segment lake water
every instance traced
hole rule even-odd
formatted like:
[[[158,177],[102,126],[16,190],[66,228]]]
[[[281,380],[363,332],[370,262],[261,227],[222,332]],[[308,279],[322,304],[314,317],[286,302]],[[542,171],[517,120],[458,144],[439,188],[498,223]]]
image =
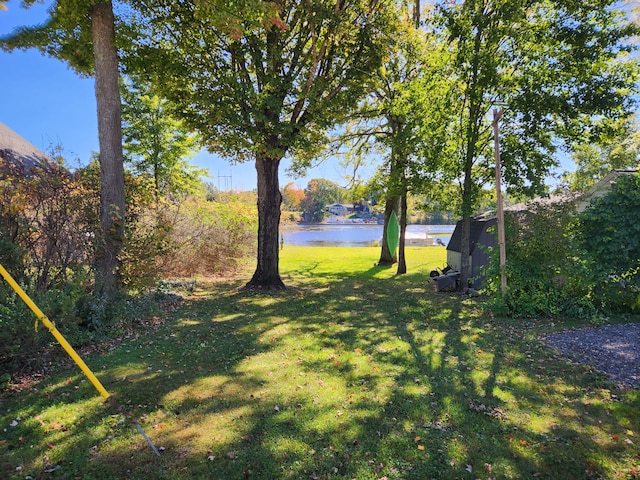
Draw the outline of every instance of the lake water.
[[[373,224],[315,224],[313,225],[301,225],[289,226],[281,229],[285,245],[302,246],[335,246],[356,247],[371,246],[381,241],[383,233],[383,225]],[[406,237],[407,245],[425,244],[428,236],[435,242],[440,241],[446,246],[455,227],[454,225],[408,225]]]

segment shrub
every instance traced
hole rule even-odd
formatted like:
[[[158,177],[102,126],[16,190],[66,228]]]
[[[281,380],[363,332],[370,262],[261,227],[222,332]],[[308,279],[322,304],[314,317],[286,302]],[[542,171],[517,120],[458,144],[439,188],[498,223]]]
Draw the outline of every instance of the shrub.
[[[105,332],[122,318],[120,302],[107,303],[91,294],[94,283],[92,268],[100,229],[99,168],[95,162],[85,168],[70,172],[58,164],[48,164],[26,170],[19,165],[0,160],[0,262],[23,287],[32,299],[70,340],[82,344],[99,332]],[[129,203],[127,214],[127,240],[125,244],[121,275],[130,289],[153,283],[150,279],[157,271],[148,266],[156,264],[158,255],[163,252],[165,225],[160,221],[152,222],[149,218],[162,209],[154,207],[145,187],[144,180],[127,176],[127,196]],[[43,346],[51,340],[50,334],[34,334],[35,317],[3,280],[0,292],[0,363],[29,364]]]
[[[77,181],[77,176],[58,164],[49,164],[27,169],[19,165],[0,160],[0,258],[9,265],[28,276],[39,290],[47,290],[67,281],[70,274],[80,266],[85,265],[92,257],[91,241],[93,230],[86,215],[97,201],[95,193]]]
[[[495,296],[492,307],[518,316],[553,315],[585,316],[599,313],[640,311],[640,175],[622,175],[607,195],[596,199],[583,213],[575,214],[569,205],[536,205],[526,213],[508,216],[506,224],[508,290],[503,299],[500,294],[497,250],[486,272],[489,278],[487,292]]]
[[[246,257],[255,252],[256,230],[255,194],[220,194],[220,202],[210,202],[196,197],[180,202],[159,198],[149,186],[150,177],[125,175],[125,195],[127,200],[126,225],[119,275],[126,290],[120,298],[106,300],[92,294],[95,281],[93,267],[97,243],[100,239],[100,175],[98,162],[93,162],[87,167],[70,172],[59,165],[49,165],[27,171],[13,164],[0,163],[0,260],[36,303],[74,345],[80,345],[113,331],[147,314],[155,302],[146,292],[153,291],[159,278],[173,276],[211,275],[234,271]],[[28,364],[38,357],[39,350],[52,340],[47,332],[34,334],[34,316],[5,282],[0,290],[0,364]]]
[[[49,332],[36,321],[36,317],[5,281],[0,286],[0,362],[6,369],[27,368],[34,368],[41,363],[41,352],[43,347],[55,341]],[[81,300],[86,297],[86,290],[80,286],[82,282],[69,281],[63,286],[50,289],[46,291],[38,291],[29,285],[20,285],[35,303],[66,337],[77,345],[87,342],[87,336],[82,327],[84,320],[78,314],[77,306]]]
[[[125,195],[126,201],[125,224],[125,236],[120,254],[120,267],[118,273],[122,284],[128,293],[135,293],[153,289],[161,275],[159,258],[172,253],[173,245],[170,239],[172,228],[169,213],[171,205],[166,199],[157,196],[153,178],[147,175],[134,176],[129,172],[125,173]],[[93,162],[79,172],[78,179],[83,190],[94,192],[94,198],[99,198],[100,182],[100,171],[98,162]],[[92,265],[96,247],[95,242],[101,239],[100,211],[99,202],[91,205],[86,215],[88,228],[94,233],[90,235],[93,241],[91,259],[86,265]]]
[[[218,275],[235,272],[245,259],[254,254],[256,246],[257,230],[257,216],[255,198],[250,201],[244,197],[229,193],[221,197],[219,201],[211,202],[196,198],[190,198],[170,209],[171,215],[173,249],[170,254],[162,257],[162,269],[164,277],[187,277],[195,275]]]
[[[593,312],[593,304],[589,301],[590,285],[582,281],[586,268],[569,234],[574,217],[573,207],[568,203],[545,204],[539,203],[532,205],[528,211],[515,213],[509,212],[505,219],[505,228],[507,267],[506,271],[508,288],[505,296],[501,297],[498,252],[497,248],[492,251],[490,266],[484,271],[488,278],[486,292],[496,297],[492,306],[498,311],[522,317],[531,317],[539,315],[586,315]]]
[[[134,296],[123,295],[115,299],[111,296],[108,302],[101,298],[95,298],[88,294],[81,279],[74,279],[62,287],[51,289],[45,292],[35,291],[27,284],[22,287],[40,309],[54,324],[72,346],[76,348],[114,338],[117,334],[135,324],[158,314],[159,309],[157,299],[153,293]],[[48,355],[42,355],[50,350],[61,356],[65,355],[49,331],[36,321],[35,315],[6,283],[2,282],[0,286],[0,374],[18,371],[41,370]]]
[[[119,273],[122,283],[129,292],[137,292],[153,289],[162,275],[159,259],[165,256],[172,255],[176,248],[171,238],[173,227],[170,218],[171,203],[161,197],[156,197],[149,186],[152,181],[150,177],[135,177],[127,176],[125,185],[127,202],[127,213],[125,225],[125,238],[122,252],[120,257],[121,265]]]

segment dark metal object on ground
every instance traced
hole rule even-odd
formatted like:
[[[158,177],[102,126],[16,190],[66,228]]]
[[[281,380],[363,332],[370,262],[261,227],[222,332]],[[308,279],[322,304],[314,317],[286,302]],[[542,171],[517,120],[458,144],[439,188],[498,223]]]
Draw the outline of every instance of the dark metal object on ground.
[[[452,269],[448,266],[443,269],[441,274],[436,270],[430,271],[430,278],[435,281],[437,290],[438,292],[449,291],[456,291],[459,283],[460,276],[460,272]]]

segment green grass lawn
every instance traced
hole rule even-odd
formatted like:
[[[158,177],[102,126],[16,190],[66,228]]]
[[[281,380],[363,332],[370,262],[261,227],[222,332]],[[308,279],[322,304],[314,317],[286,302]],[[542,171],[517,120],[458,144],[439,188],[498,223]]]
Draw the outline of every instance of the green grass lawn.
[[[540,335],[581,325],[560,320],[517,320],[492,317],[482,309],[482,299],[434,292],[428,281],[429,270],[445,265],[444,247],[408,248],[408,274],[397,278],[394,269],[373,266],[379,255],[378,248],[285,247],[281,254],[281,274],[289,289],[274,294],[259,294],[238,290],[250,278],[201,282],[179,309],[102,352],[85,354],[85,360],[109,391],[136,416],[162,454],[156,457],[135,428],[105,403],[74,365],[56,366],[28,387],[0,393],[0,478],[131,479],[527,479],[638,478],[640,470],[640,399],[637,391],[617,389],[601,374],[568,362],[543,345]]]

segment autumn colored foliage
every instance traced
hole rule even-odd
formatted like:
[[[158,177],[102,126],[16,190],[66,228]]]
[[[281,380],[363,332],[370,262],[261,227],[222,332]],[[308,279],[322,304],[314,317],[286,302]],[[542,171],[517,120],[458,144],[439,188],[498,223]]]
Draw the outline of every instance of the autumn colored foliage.
[[[250,255],[255,242],[255,198],[206,199],[202,196],[169,199],[157,196],[150,176],[128,174],[125,179],[127,206],[125,218],[125,237],[121,255],[121,267],[118,273],[125,288],[120,302],[106,299],[95,293],[96,254],[103,239],[100,220],[100,170],[96,162],[72,171],[54,162],[27,168],[17,163],[0,160],[0,262],[28,292],[39,306],[74,343],[90,342],[94,332],[106,333],[118,325],[139,321],[146,313],[138,309],[132,314],[125,313],[129,307],[154,291],[160,279],[168,277],[219,274],[235,270],[244,258]],[[47,342],[46,335],[34,335],[31,315],[4,282],[0,286],[0,364],[10,361],[19,368]]]

